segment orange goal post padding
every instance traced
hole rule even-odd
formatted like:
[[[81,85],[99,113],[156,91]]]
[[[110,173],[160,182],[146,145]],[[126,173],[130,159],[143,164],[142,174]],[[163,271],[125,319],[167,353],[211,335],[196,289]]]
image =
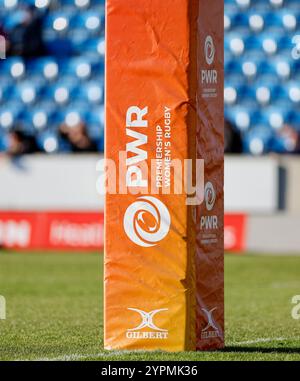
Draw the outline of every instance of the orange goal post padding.
[[[224,287],[223,260],[224,252],[223,169],[223,0],[106,0],[106,135],[105,152],[107,163],[109,185],[105,205],[105,260],[104,345],[106,349],[127,349],[179,351],[216,349],[224,347]],[[197,177],[196,158],[204,162],[203,182],[199,181],[199,204],[190,202],[187,192],[179,192],[177,187],[186,182],[186,173],[179,182],[177,168],[185,168],[188,158],[193,164],[192,181]],[[116,176],[116,186],[111,185]]]

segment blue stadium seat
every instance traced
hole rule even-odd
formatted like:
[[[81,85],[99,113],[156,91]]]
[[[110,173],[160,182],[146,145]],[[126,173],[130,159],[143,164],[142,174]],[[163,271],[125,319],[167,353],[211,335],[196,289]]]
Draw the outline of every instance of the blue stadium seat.
[[[288,123],[290,123],[293,127],[299,131],[300,131],[300,114],[298,110],[294,108],[290,110],[288,116]]]
[[[93,81],[91,81],[87,83],[79,86],[74,93],[74,99],[76,100],[80,100],[86,103],[87,104],[99,104],[103,103],[104,97],[104,84],[102,83],[96,83]]]
[[[99,7],[103,8],[105,4],[105,0],[59,0],[60,5],[63,7],[72,8],[76,8],[80,10],[85,9],[92,7],[95,8],[95,7]]]
[[[41,82],[42,80],[51,81],[56,80],[60,73],[59,70],[58,60],[52,57],[44,57],[42,58],[34,59],[28,62],[27,67],[28,72],[31,77],[34,78],[39,78]]]
[[[294,62],[292,62],[292,60],[287,59],[283,56],[277,56],[277,57],[271,60],[265,60],[261,61],[259,67],[259,71],[260,75],[267,75],[272,76],[274,80],[279,79],[287,80],[291,75],[293,71],[294,67]]]
[[[266,14],[265,12],[259,11],[260,12],[252,11],[254,12],[249,12],[247,22],[248,20],[248,26],[252,33],[257,33],[261,32],[265,29],[267,25]]]
[[[266,25],[271,29],[278,29],[285,30],[288,32],[296,30],[298,24],[298,20],[299,16],[298,13],[292,12],[285,9],[280,11],[274,12],[268,12],[266,18]]]
[[[11,91],[10,98],[16,100],[21,103],[26,104],[31,104],[37,101],[42,89],[42,87],[35,84],[35,83],[27,81],[23,81],[25,82],[21,82],[18,86],[13,86],[12,90]]]
[[[255,126],[245,134],[244,142],[245,144],[245,152],[255,155],[261,155],[269,152],[272,147],[273,141],[273,131],[268,128],[264,126]]]
[[[249,0],[235,0],[236,5],[241,9],[246,9],[250,7],[252,5],[253,1]]]
[[[88,11],[81,13],[81,12],[77,14],[72,18],[70,27],[71,26],[74,30],[75,29],[82,31],[88,32],[89,36],[96,35],[94,34],[99,35],[100,33],[104,31],[104,19],[101,14],[95,11],[90,10],[92,11]]]
[[[37,134],[37,143],[40,149],[45,152],[51,154],[52,154],[62,150],[59,149],[61,148],[60,145],[59,139],[57,133],[56,133],[52,131],[44,131]]]
[[[298,0],[286,0],[286,6],[288,6],[289,10],[294,11],[299,11],[300,9],[300,4]]]
[[[81,122],[86,122],[88,113],[90,112],[89,108],[86,105],[81,107],[75,107],[71,105],[67,108],[61,111],[61,113],[60,117],[64,123],[71,127]]]
[[[6,103],[8,98],[9,98],[13,88],[13,86],[8,82],[1,84],[0,91],[0,104],[4,104]]]
[[[247,38],[247,34],[245,32],[244,34],[240,33],[233,32],[229,32],[225,37],[225,49],[227,49],[235,56],[240,56],[244,53],[245,47],[245,39]]]
[[[5,78],[10,77],[16,80],[20,79],[25,76],[26,72],[26,69],[25,64],[23,59],[19,57],[11,57],[4,60],[0,60],[0,76],[1,78]]]
[[[71,10],[67,10],[69,11],[57,11],[49,13],[45,19],[44,24],[45,32],[57,34],[60,33],[66,33],[69,29],[71,20],[74,16],[76,12]]]
[[[0,130],[0,152],[5,152],[7,149],[7,135]]]
[[[238,130],[244,131],[249,129],[253,122],[254,114],[253,110],[249,110],[248,108],[239,105],[237,106],[231,107],[226,109],[225,112],[225,118],[229,120],[233,125],[235,125]]]
[[[289,99],[294,105],[300,105],[300,89],[299,82],[295,81],[291,80],[293,81],[289,81],[286,86],[282,87],[282,96]]]
[[[94,79],[101,74],[103,77],[104,67],[104,62],[97,57],[93,56],[86,56],[82,57],[75,57],[70,59],[60,60],[60,70],[65,79],[74,80],[75,78],[82,81],[86,81],[92,78]]]
[[[272,129],[277,130],[281,128],[284,124],[289,122],[290,118],[290,110],[287,108],[271,106],[264,110],[264,112],[261,112],[260,117],[260,121],[263,125],[268,126]]]
[[[97,142],[98,148],[102,152],[104,148],[104,108],[105,107],[101,106],[93,109],[91,113],[88,114],[87,120],[87,124],[89,136]]]
[[[68,35],[71,20],[75,12],[70,11],[66,12],[59,11],[51,13],[46,17],[44,25],[44,37],[45,43],[49,53],[55,56],[68,56],[72,54],[72,45],[70,39]]]
[[[76,86],[76,81],[68,81],[62,80],[51,85],[45,89],[44,96],[50,100],[55,102],[57,105],[61,105],[63,106],[69,103],[69,102],[73,95],[73,92]]]
[[[51,128],[51,127],[54,123],[54,108],[36,106],[36,107],[28,109],[24,109],[23,114],[22,121],[29,126],[35,131],[36,130],[38,131],[43,130],[47,128]]]
[[[97,57],[97,59],[101,59],[103,60],[105,52],[105,42],[104,37],[101,37],[97,38],[89,38],[82,41],[78,43],[76,41],[75,45],[73,40],[72,39],[74,51],[78,54],[82,54],[84,52],[85,56]]]
[[[14,102],[7,102],[4,106],[0,107],[0,129],[7,130],[8,130],[15,126],[15,124],[19,122],[19,116],[21,115],[22,109],[23,106],[18,102],[12,101]]]

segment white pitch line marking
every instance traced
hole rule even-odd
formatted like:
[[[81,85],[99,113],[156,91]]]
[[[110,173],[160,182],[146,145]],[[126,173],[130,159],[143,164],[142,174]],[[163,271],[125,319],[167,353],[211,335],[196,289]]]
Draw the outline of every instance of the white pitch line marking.
[[[90,358],[97,358],[101,359],[103,356],[108,357],[114,357],[120,355],[129,354],[133,354],[133,352],[131,351],[127,351],[123,350],[125,351],[118,351],[89,354],[71,354],[53,358],[51,357],[40,358],[30,359],[19,359],[15,361],[71,361],[84,360]]]
[[[74,354],[66,355],[59,357],[54,358],[50,358],[44,357],[46,358],[40,358],[29,360],[24,360],[27,361],[73,361],[82,360],[90,358],[100,358],[104,355],[103,354],[96,354],[86,355]],[[23,360],[18,360],[21,361]]]
[[[131,351],[114,351],[110,352],[91,354],[73,354],[52,358],[44,357],[46,358],[39,358],[26,360],[22,359],[16,360],[14,361],[74,361],[83,360],[91,358],[96,359],[100,359],[105,356],[106,357],[115,357],[119,355],[130,354],[135,353]],[[229,343],[228,346],[237,345],[237,346],[257,344],[261,343],[265,343],[277,341],[300,340],[300,337],[279,337],[275,338],[260,338],[252,340],[237,342]],[[136,354],[141,353],[141,352],[136,351]]]
[[[232,345],[237,345],[239,346],[244,345],[248,345],[262,343],[266,343],[274,341],[281,341],[296,340],[300,340],[300,337],[288,337],[290,338],[284,337],[279,337],[277,338],[259,338],[257,339],[244,341],[240,342],[232,343]]]

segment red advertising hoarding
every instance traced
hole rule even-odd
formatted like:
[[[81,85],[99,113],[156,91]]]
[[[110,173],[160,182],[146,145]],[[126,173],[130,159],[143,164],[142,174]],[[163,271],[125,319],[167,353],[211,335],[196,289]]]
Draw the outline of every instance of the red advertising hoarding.
[[[99,250],[103,249],[103,212],[5,212],[0,212],[0,247],[15,249],[68,249]],[[246,230],[247,216],[243,214],[225,214],[224,233],[225,249],[228,251],[234,251],[239,252],[246,249]]]
[[[81,249],[86,250],[101,249],[103,246],[103,214],[95,212],[0,212],[0,246],[5,248],[28,249]]]

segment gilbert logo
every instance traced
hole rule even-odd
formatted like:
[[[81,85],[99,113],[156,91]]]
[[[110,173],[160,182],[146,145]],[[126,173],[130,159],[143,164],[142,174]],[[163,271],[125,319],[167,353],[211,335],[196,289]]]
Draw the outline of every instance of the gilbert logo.
[[[212,183],[211,182],[207,182],[205,186],[205,191],[204,189],[205,197],[206,209],[209,211],[213,210],[215,204],[216,198],[216,193]]]
[[[131,329],[128,330],[131,331],[135,331],[140,330],[144,328],[148,328],[159,331],[164,332],[168,331],[167,330],[159,328],[154,324],[153,319],[155,315],[163,311],[167,311],[167,309],[160,309],[154,310],[150,312],[149,313],[138,309],[132,308],[128,308],[128,310],[134,311],[140,314],[142,321],[140,325],[135,328]]]
[[[126,337],[129,339],[166,339],[168,336],[168,330],[158,327],[154,322],[154,318],[157,314],[169,310],[167,309],[158,309],[148,312],[139,309],[133,308],[128,308],[128,310],[133,311],[139,314],[141,318],[141,323],[137,327],[127,330]],[[151,331],[145,331],[148,327]]]
[[[142,247],[153,247],[166,237],[170,229],[171,219],[168,209],[161,201],[154,197],[147,196],[140,197],[128,207],[125,213],[123,222],[125,231],[129,239],[134,243]]]
[[[214,62],[215,52],[215,48],[214,44],[213,39],[209,34],[206,38],[205,43],[205,56],[207,64],[210,65]]]
[[[208,310],[204,308],[202,308],[202,310],[206,316],[207,320],[207,324],[205,328],[202,331],[201,338],[204,339],[210,338],[212,337],[216,337],[220,336],[218,327],[217,326],[216,322],[215,322],[213,317],[213,313],[217,308],[215,307],[214,309]]]

